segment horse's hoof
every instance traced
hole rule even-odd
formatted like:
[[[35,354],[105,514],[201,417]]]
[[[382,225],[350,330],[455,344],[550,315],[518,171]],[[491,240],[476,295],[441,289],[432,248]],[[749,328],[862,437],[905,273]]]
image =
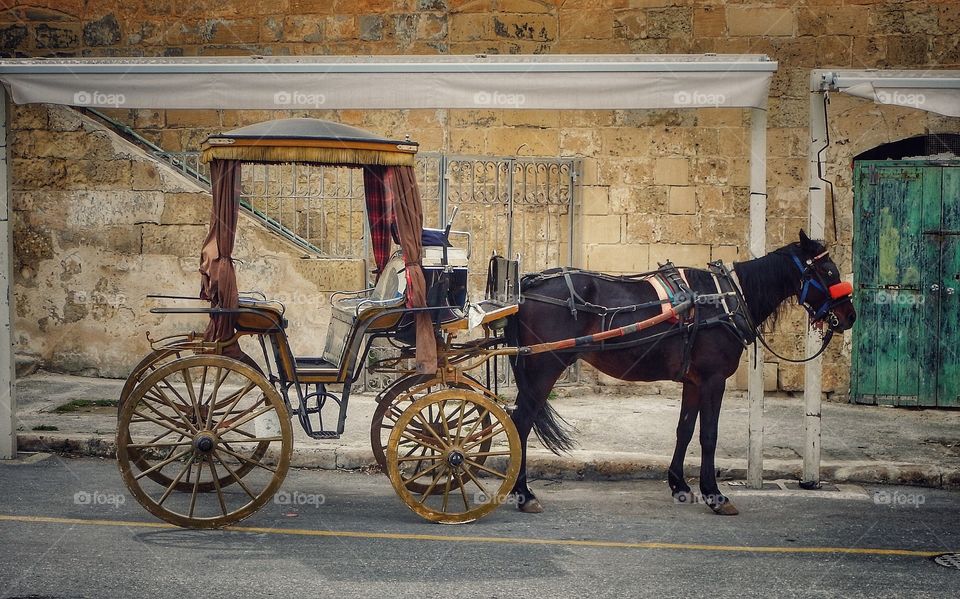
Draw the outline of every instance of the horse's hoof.
[[[521,512],[528,513],[541,513],[544,511],[542,505],[537,498],[531,498],[528,500],[518,504],[518,508]]]
[[[728,516],[734,516],[739,514],[738,510],[729,500],[722,503],[710,506],[711,508],[717,515]]]

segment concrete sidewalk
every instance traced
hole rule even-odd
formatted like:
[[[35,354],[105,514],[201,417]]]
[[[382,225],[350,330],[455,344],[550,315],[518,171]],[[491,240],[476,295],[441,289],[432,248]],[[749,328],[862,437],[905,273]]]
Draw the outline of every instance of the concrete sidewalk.
[[[823,480],[837,482],[888,483],[960,488],[960,411],[894,409],[824,403],[822,425]],[[674,445],[680,398],[668,395],[607,395],[588,392],[566,395],[562,392],[553,405],[576,430],[577,449],[563,456],[552,455],[533,439],[528,462],[532,478],[593,479],[665,478]],[[124,381],[55,375],[41,372],[18,381],[18,435],[20,451],[49,451],[113,457],[116,418],[116,407],[86,408],[82,411],[58,413],[52,410],[73,400],[116,400]],[[296,438],[292,465],[298,467],[355,469],[374,465],[369,438],[369,423],[375,405],[373,395],[361,394],[351,397],[346,431],[340,440],[317,441],[307,438],[295,423]],[[802,399],[767,398],[765,407],[764,470],[766,479],[796,479],[801,471],[803,438]],[[721,416],[717,464],[724,477],[745,477],[747,448],[747,403],[742,393],[728,391]],[[696,434],[689,450],[686,471],[691,478],[698,474],[699,448]]]

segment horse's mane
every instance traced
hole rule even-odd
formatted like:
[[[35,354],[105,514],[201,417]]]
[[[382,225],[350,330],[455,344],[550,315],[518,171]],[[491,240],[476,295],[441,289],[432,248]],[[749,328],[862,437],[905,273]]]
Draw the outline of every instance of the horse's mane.
[[[799,282],[799,272],[790,256],[799,256],[802,260],[805,254],[800,242],[794,242],[776,250],[760,258],[743,262],[735,262],[734,267],[740,281],[740,285],[752,317],[757,325],[769,320],[771,326],[775,326],[777,321],[790,304],[784,300],[797,293]],[[826,249],[822,241],[815,241],[821,247],[819,253]]]

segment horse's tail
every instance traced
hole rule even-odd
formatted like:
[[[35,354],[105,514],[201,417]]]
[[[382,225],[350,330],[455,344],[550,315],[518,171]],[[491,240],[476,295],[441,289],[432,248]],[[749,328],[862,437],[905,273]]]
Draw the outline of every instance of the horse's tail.
[[[563,419],[549,403],[545,397],[540,405],[529,391],[530,387],[526,370],[524,366],[525,357],[511,355],[510,360],[518,392],[514,417],[515,422],[532,421],[533,430],[543,445],[552,452],[558,455],[563,452],[567,452],[575,446],[570,433],[571,427],[567,421]],[[519,342],[519,316],[515,314],[508,318],[505,337],[509,345],[516,347]]]
[[[574,446],[574,442],[570,434],[571,427],[569,423],[558,414],[548,401],[545,401],[539,412],[535,415],[533,426],[536,433],[542,444],[553,453],[558,455],[563,452],[569,452]]]

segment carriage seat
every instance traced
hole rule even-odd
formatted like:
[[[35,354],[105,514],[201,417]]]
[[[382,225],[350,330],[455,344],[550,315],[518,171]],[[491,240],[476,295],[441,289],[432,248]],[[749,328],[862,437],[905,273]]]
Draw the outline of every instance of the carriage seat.
[[[276,332],[287,328],[288,322],[284,315],[284,305],[280,302],[240,296],[235,326],[238,331],[248,333],[267,333]]]
[[[358,318],[377,310],[400,307],[404,304],[406,284],[405,265],[401,256],[397,253],[386,264],[375,286],[371,289],[353,293],[335,293],[331,299],[331,305],[334,310]]]
[[[385,310],[404,306],[406,283],[405,265],[402,257],[398,252],[388,261],[373,288],[353,293],[335,293],[331,298],[331,313],[324,350],[322,355],[323,359],[334,364],[340,364],[347,343],[350,339],[355,328],[360,322],[375,319],[367,329],[367,333],[386,330],[396,325],[402,316],[402,312],[376,320],[376,315]]]

